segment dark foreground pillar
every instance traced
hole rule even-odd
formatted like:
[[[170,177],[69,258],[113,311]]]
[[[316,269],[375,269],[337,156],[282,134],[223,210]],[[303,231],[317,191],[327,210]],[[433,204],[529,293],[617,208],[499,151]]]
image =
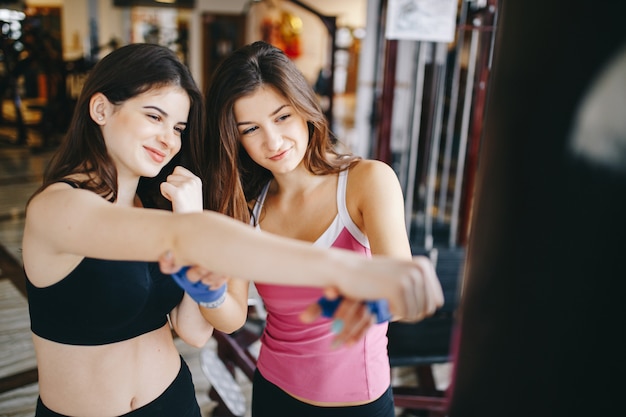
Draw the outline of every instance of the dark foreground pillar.
[[[492,76],[489,88],[484,134],[467,259],[465,287],[460,312],[460,338],[450,410],[451,417],[626,416],[626,312],[626,0],[501,0]]]

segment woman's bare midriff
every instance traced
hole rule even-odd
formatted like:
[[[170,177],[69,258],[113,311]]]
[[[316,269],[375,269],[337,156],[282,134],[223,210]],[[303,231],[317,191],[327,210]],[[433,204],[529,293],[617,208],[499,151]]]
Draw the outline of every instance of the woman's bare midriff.
[[[53,411],[67,415],[79,415],[87,417],[106,415],[122,415],[149,403],[165,391],[178,374],[180,367],[180,356],[175,346],[169,324],[161,328],[129,340],[100,346],[72,346],[49,341],[33,335],[37,355],[40,397],[45,405]]]

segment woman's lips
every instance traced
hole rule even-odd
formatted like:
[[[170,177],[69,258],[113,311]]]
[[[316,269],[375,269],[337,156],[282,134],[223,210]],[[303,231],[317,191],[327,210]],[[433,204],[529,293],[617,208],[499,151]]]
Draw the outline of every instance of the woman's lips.
[[[153,148],[147,147],[144,148],[148,151],[148,153],[153,160],[158,163],[162,163],[163,162],[165,158],[165,154]]]
[[[287,154],[290,150],[291,149],[287,149],[269,158],[271,160],[275,161],[283,159]]]

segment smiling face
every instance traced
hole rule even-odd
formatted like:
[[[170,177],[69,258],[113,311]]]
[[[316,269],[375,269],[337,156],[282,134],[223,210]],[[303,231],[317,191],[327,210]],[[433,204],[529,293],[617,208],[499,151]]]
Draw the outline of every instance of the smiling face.
[[[101,126],[107,150],[117,168],[118,176],[145,177],[153,177],[181,150],[181,136],[186,127],[190,106],[190,100],[185,90],[176,86],[167,86],[153,89],[132,98],[119,105],[115,105],[108,101],[104,95],[96,94],[92,100],[92,119]]]
[[[256,163],[270,171],[275,175],[291,172],[302,163],[309,141],[308,127],[305,119],[296,112],[287,99],[281,95],[272,86],[262,86],[253,93],[237,100],[234,105],[234,114],[240,136],[240,142],[247,153]]]

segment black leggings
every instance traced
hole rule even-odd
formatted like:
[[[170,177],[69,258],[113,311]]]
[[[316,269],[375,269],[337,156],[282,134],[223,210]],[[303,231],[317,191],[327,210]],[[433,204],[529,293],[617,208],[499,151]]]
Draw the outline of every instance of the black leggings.
[[[356,406],[334,407],[321,407],[308,404],[300,401],[291,396],[264,378],[257,369],[254,375],[252,397],[252,417],[259,417],[376,417],[395,417],[395,412],[391,387],[376,400],[370,403]]]
[[[170,385],[161,395],[151,402],[135,410],[125,414],[121,417],[201,417],[200,409],[195,394],[195,389],[192,380],[191,374],[185,361],[181,358],[181,368],[176,378]],[[48,409],[38,397],[35,417],[68,417]]]

